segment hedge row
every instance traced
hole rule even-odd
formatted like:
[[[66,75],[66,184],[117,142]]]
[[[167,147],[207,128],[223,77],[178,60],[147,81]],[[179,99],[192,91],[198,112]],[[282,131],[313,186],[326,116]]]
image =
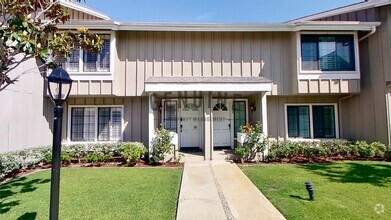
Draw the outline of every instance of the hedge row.
[[[145,146],[141,143],[137,142],[117,142],[119,143],[91,144],[81,144],[62,146],[61,158],[63,163],[69,163],[73,160],[78,160],[79,163],[85,162],[90,163],[97,163],[104,162],[110,158],[118,156],[125,158],[128,164],[136,163],[147,151]],[[0,154],[0,179],[17,170],[36,167],[45,164],[51,163],[52,157],[52,150],[51,146],[44,146],[42,147],[32,148],[11,152],[4,153]]]
[[[281,142],[271,142],[269,148],[268,154],[266,158],[267,161],[276,161],[287,158],[291,158],[299,156],[310,158],[325,157],[331,157],[354,158],[356,157],[372,159],[373,158],[385,158],[386,154],[390,151],[389,147],[379,142],[374,142],[370,144],[364,141],[346,141],[334,140],[332,141],[308,142],[285,141]]]

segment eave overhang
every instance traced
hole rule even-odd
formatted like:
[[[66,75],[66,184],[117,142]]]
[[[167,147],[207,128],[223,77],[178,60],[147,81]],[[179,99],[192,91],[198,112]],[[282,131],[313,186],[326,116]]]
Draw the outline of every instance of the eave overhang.
[[[382,22],[363,22],[353,21],[346,22],[324,21],[308,21],[292,23],[258,24],[259,23],[249,24],[227,24],[229,23],[217,24],[213,23],[209,24],[183,23],[122,23],[111,20],[93,20],[95,21],[87,20],[74,20],[58,26],[61,29],[76,29],[82,27],[94,30],[100,29],[101,30],[112,30],[135,31],[168,31],[191,32],[287,32],[310,31],[371,31],[373,27],[379,26]]]

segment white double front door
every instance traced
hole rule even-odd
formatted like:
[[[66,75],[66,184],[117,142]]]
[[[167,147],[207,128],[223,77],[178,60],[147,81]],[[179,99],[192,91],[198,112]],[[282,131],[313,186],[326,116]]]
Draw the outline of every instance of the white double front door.
[[[179,121],[180,147],[183,148],[202,148],[203,132],[203,121],[204,123],[202,99],[188,99],[182,102],[178,107],[180,116]],[[233,133],[232,106],[232,100],[225,100],[213,99],[211,105],[211,109],[213,112],[213,147],[228,147],[232,146]]]

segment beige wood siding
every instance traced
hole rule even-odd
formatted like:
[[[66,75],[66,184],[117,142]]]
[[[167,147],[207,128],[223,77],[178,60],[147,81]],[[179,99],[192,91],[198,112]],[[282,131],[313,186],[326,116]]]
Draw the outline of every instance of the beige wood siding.
[[[113,89],[113,81],[109,80],[75,80],[72,85],[72,89],[70,95],[112,95],[114,94]]]
[[[70,20],[102,20],[101,18],[85,13],[80,11],[68,8],[67,10],[69,14],[70,18]]]
[[[116,62],[115,80],[113,86],[115,95],[134,96],[144,95],[144,82],[152,76],[263,76],[273,81],[273,95],[292,94],[292,83],[293,79],[292,56],[297,52],[292,50],[292,33],[229,33],[187,32],[141,32],[121,31],[118,35],[118,58]]]
[[[285,104],[295,104],[299,103],[302,104],[309,103],[307,104],[316,103],[339,104],[338,103],[340,96],[327,95],[323,96],[317,95],[319,96],[267,96],[268,128],[268,133],[270,137],[278,139],[285,139],[286,135],[285,120]]]
[[[148,141],[148,97],[72,97],[67,101],[67,106],[78,105],[93,105],[123,105],[123,112],[124,126],[123,141],[138,141],[144,143],[147,147]],[[66,107],[64,113],[64,117],[63,130],[63,139],[66,140],[68,133],[68,116],[67,109]]]
[[[354,93],[359,93],[360,91],[360,80],[354,79],[355,80],[341,79],[334,79],[328,80],[330,79],[324,80],[317,79],[315,80],[299,80],[298,85],[298,89],[299,93],[308,94],[306,93],[315,94],[330,94],[335,93],[339,94]]]
[[[360,85],[361,89],[359,94],[341,101],[341,133],[346,138],[357,139],[361,139],[369,141],[380,141],[384,143],[389,143],[390,134],[388,130],[387,119],[386,88],[386,84],[391,82],[391,44],[390,40],[391,32],[391,5],[380,7],[335,16],[325,19],[335,21],[381,21],[381,26],[377,28],[377,32],[366,39],[360,42],[360,62],[361,76]],[[367,33],[362,33],[361,36],[363,36]]]

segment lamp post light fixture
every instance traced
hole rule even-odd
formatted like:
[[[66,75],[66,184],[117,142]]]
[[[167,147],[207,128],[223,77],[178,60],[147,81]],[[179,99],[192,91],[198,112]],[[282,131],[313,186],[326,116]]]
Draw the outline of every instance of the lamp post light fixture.
[[[51,180],[50,203],[50,220],[57,220],[59,215],[59,203],[60,181],[61,155],[62,124],[63,109],[62,105],[66,100],[71,90],[72,82],[73,81],[65,70],[61,68],[55,68],[47,78],[48,84],[48,88],[50,96],[55,105],[54,112],[53,140],[52,151],[52,163]]]
[[[314,201],[316,199],[314,198],[315,188],[314,183],[310,182],[306,182],[305,185],[307,190],[309,194],[309,199],[310,201]]]

